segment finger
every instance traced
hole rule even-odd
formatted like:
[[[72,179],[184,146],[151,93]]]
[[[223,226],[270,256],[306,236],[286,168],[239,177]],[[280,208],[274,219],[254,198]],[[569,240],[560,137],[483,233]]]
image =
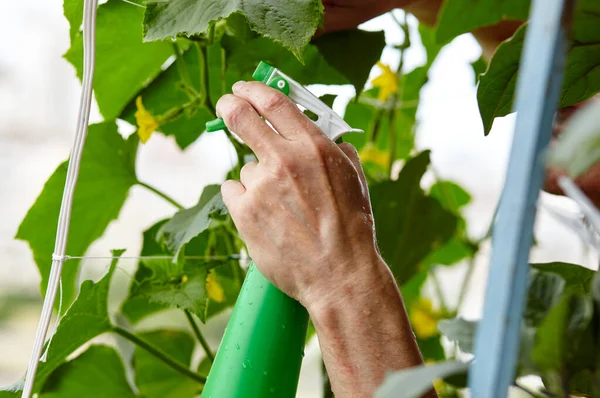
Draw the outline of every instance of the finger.
[[[323,134],[317,126],[305,115],[298,108],[285,94],[260,82],[238,82],[233,87],[233,93],[251,104],[264,118],[268,120],[278,133],[285,138],[289,140],[296,140],[308,135]]]
[[[368,186],[366,178],[358,153],[356,149],[352,144],[347,143],[343,143],[338,145],[339,147],[350,160],[353,164],[359,176],[360,181],[365,189],[368,189]]]
[[[282,138],[265,123],[250,104],[246,101],[234,95],[229,94],[221,97],[216,105],[217,114],[222,117],[228,128],[234,132],[252,149],[259,159],[266,156],[271,152],[275,150]]]
[[[232,180],[226,180],[221,186],[221,192],[224,202],[233,218],[234,216],[236,204],[240,198],[246,191],[245,187],[239,182]]]
[[[249,188],[255,180],[256,175],[255,170],[256,172],[257,162],[252,161],[245,164],[240,171],[240,180],[243,185],[247,188]]]

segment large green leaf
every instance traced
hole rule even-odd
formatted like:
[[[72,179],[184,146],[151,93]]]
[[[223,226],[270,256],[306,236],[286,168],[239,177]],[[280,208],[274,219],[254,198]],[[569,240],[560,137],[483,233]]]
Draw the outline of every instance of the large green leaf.
[[[251,29],[289,49],[301,60],[303,48],[307,44],[321,22],[323,13],[323,8],[320,0],[292,0],[284,2],[275,2],[267,0],[251,0],[247,1],[233,0],[172,0],[167,2],[161,1],[148,1],[144,21],[145,40],[159,40],[182,35],[189,36],[205,32],[212,22],[227,17],[235,12],[239,12],[246,16]]]
[[[114,259],[111,263],[107,273],[97,282],[87,280],[82,283],[80,292],[76,299],[63,317],[62,317],[48,349],[46,362],[40,363],[35,382],[35,390],[39,390],[44,384],[49,375],[58,367],[78,348],[93,338],[105,332],[109,331],[112,327],[108,312],[107,304],[110,281],[118,260]],[[112,251],[114,256],[120,256],[124,250]]]
[[[136,347],[134,352],[133,361],[135,372],[135,382],[141,394],[148,398],[175,398],[196,396],[202,385],[175,370],[143,349]],[[189,368],[194,348],[194,341],[190,335],[181,331],[159,330],[141,334],[140,337],[162,351],[166,352],[181,364]]]
[[[137,93],[135,97],[141,96],[144,107],[153,115],[157,116],[175,108],[180,108],[185,104],[189,103],[190,99],[182,88],[181,81],[185,79],[196,91],[200,91],[200,63],[199,51],[196,46],[191,46],[182,56],[159,75],[146,87]],[[168,136],[173,135],[180,148],[184,149],[198,138],[204,130],[205,123],[215,117],[210,110],[205,107],[194,107],[190,110],[182,111],[179,117],[160,126],[159,130]],[[132,99],[119,117],[124,119],[135,125],[135,116],[136,108],[135,99]],[[180,76],[180,70],[187,71],[187,76]],[[182,65],[178,65],[181,61]]]
[[[403,283],[410,279],[417,270],[419,264],[434,247],[442,245],[452,237],[457,225],[457,217],[443,208],[437,200],[425,194],[420,185],[420,181],[429,164],[429,152],[425,151],[407,162],[396,181],[387,181],[376,184],[371,188],[371,196],[379,246],[383,257],[387,261],[399,284]]]
[[[98,7],[97,22],[96,64],[95,69],[94,90],[99,109],[106,120],[114,119],[119,115],[124,107],[143,86],[160,72],[162,64],[173,54],[172,45],[166,42],[142,43],[142,37],[141,24],[144,11],[143,7],[118,0],[110,0]],[[78,77],[81,79],[83,71],[83,35],[77,35],[74,39],[71,47],[64,56],[76,68]]]
[[[388,374],[383,383],[377,390],[375,394],[375,398],[398,398],[400,390],[402,398],[418,398],[427,392],[433,389],[433,384],[435,380],[440,379],[464,372],[468,370],[469,364],[456,361],[448,361],[446,362],[441,362],[431,365],[423,365]]]
[[[206,280],[208,273],[208,267],[200,267],[195,264],[183,261],[173,262],[163,259],[148,259],[144,261],[144,265],[151,270],[151,276],[142,281],[135,291],[133,297],[142,297],[157,304],[184,309],[195,314],[204,322],[207,315],[208,298],[206,288]]]
[[[493,25],[505,20],[527,20],[528,18],[531,0],[481,0],[477,1],[467,0],[446,0],[442,8],[438,17],[438,21],[436,38],[438,42],[445,43],[457,36],[461,34],[470,32],[478,28]]]
[[[160,228],[158,238],[164,240],[168,247],[178,255],[182,247],[192,239],[208,228],[214,219],[227,213],[227,209],[224,204],[221,195],[219,185],[208,185],[204,189],[197,205],[191,208],[182,210],[177,213],[166,223]]]
[[[451,211],[457,212],[464,206],[470,203],[471,199],[471,195],[456,183],[449,181],[437,181],[430,189],[430,195],[435,198],[447,209]]]
[[[381,58],[381,53],[386,44],[385,39],[384,31],[370,32],[357,29],[343,31],[333,32],[325,34],[313,40],[312,42],[330,65],[343,74],[351,83],[355,87],[356,95],[360,94],[367,80],[372,67]],[[347,51],[350,47],[354,51]]]
[[[97,398],[117,397],[122,398],[135,398],[136,394],[132,390],[125,375],[125,370],[121,358],[113,348],[100,345],[93,345],[78,357],[62,365],[51,375],[43,389],[41,397],[46,398],[78,398],[82,397]]]
[[[142,282],[147,279],[152,277],[152,270],[146,266],[143,261],[139,261],[137,270],[131,283],[129,295],[122,305],[121,312],[131,323],[136,323],[147,316],[161,310],[168,308],[167,305],[155,302],[150,302],[147,297],[138,295],[137,296],[136,292]],[[162,220],[152,226],[143,233],[142,249],[139,256],[147,257],[151,256],[172,255],[168,251],[164,249],[156,240],[157,233],[160,228],[167,220]]]
[[[226,77],[228,89],[236,80],[252,80],[252,74],[258,64],[261,60],[277,68],[301,84],[348,84],[349,80],[328,63],[315,45],[310,44],[305,48],[304,63],[300,62],[288,52],[284,51],[282,47],[266,38],[259,37],[246,41],[242,41],[235,37],[225,35],[221,43],[227,54],[227,70]]]
[[[568,54],[563,85],[560,95],[559,106],[564,107],[576,104],[590,98],[600,91],[600,29],[596,29],[600,23],[600,3],[595,0],[582,0],[577,2],[577,8],[574,15],[571,47]],[[512,111],[513,103],[521,53],[527,26],[522,26],[511,39],[501,44],[494,55],[487,71],[480,79],[477,96],[485,134],[490,132],[494,118],[506,115]]]
[[[188,257],[219,256],[225,257],[230,255],[231,236],[229,230],[223,226],[215,229],[206,230],[186,244],[179,259],[192,264],[187,267],[198,267],[211,268],[213,273],[214,281],[222,290],[223,295],[218,302],[209,297],[205,314],[207,319],[221,312],[235,303],[244,275],[237,260],[222,260],[208,259],[204,261],[195,259],[188,259]],[[155,268],[159,268],[158,275],[162,275],[161,266],[173,270],[173,265],[170,260],[148,258],[139,263],[128,297],[123,303],[121,311],[130,322],[134,323],[156,312],[169,308],[170,303],[151,301],[146,291],[152,283],[156,283]],[[162,220],[144,232],[141,256],[173,256],[173,252],[162,246],[156,241],[157,233],[167,220]],[[172,278],[174,280],[181,280],[185,274],[185,269],[179,268],[178,271],[161,280]]]
[[[84,255],[89,245],[101,236],[110,222],[117,218],[130,189],[137,181],[134,166],[138,141],[135,137],[125,140],[120,136],[114,123],[103,123],[90,126],[84,149],[78,183],[75,190],[67,251],[67,255],[80,256]],[[59,166],[46,183],[43,190],[19,227],[16,238],[28,242],[42,277],[41,290],[45,292],[53,254],[59,212],[67,170],[67,161]],[[65,265],[62,273],[63,295],[63,305],[66,309],[76,293],[76,280],[80,260],[69,260]]]

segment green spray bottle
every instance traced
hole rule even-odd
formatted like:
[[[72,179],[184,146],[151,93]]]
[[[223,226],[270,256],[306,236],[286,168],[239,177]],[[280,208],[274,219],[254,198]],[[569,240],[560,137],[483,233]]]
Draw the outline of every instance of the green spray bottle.
[[[294,398],[296,393],[304,349],[308,323],[308,313],[302,305],[279,290],[267,280],[255,266],[251,263],[202,394],[202,398]],[[291,100],[314,113],[318,117],[314,122],[331,140],[336,140],[343,134],[349,132],[362,132],[362,130],[352,129],[341,117],[304,87],[277,69],[261,61],[253,74],[254,79],[262,82],[288,95]],[[216,131],[226,128],[222,119],[216,119],[206,123],[206,131]]]

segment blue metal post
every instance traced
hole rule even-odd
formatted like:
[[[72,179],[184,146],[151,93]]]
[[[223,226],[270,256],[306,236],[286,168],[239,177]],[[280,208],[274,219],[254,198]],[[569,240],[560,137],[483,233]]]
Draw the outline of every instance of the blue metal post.
[[[483,317],[478,329],[475,342],[475,360],[469,376],[470,396],[477,398],[505,398],[509,386],[514,378],[519,346],[519,333],[528,279],[528,260],[537,200],[543,181],[544,165],[541,156],[550,139],[553,116],[556,110],[562,81],[567,45],[567,33],[574,0],[533,0],[530,21],[525,41],[516,94],[516,109],[519,109],[504,190],[493,234],[492,255],[487,285]]]

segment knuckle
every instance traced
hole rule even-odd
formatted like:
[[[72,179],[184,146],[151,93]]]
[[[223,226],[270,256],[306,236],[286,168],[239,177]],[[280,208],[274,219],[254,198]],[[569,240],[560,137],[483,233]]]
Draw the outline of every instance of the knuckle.
[[[228,126],[237,126],[241,125],[243,121],[251,110],[249,104],[242,100],[232,95],[224,96],[225,105],[222,106],[220,110],[221,115],[225,121]]]
[[[265,113],[277,113],[290,104],[288,98],[284,94],[274,90],[265,96],[263,103],[263,108]]]

